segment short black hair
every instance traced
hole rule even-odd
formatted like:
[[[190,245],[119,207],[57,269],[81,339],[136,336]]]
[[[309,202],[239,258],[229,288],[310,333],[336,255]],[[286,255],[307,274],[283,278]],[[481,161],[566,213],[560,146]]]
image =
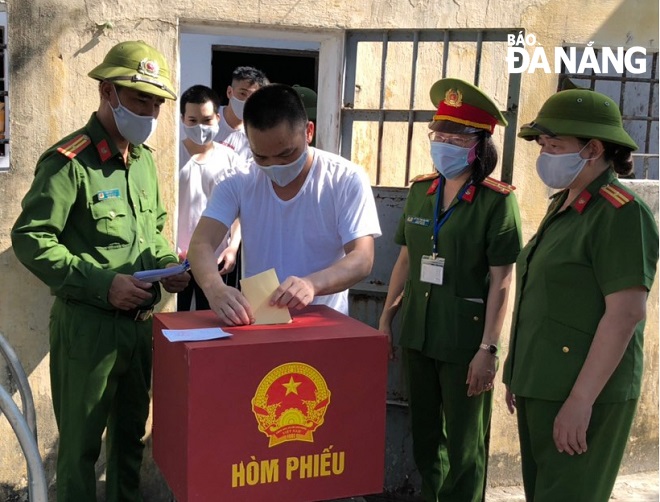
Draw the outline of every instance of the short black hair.
[[[203,104],[212,101],[214,106],[214,112],[217,113],[220,105],[220,100],[218,94],[212,89],[203,85],[194,85],[185,91],[180,98],[180,112],[183,117],[185,114],[185,108],[187,103],[198,104]]]
[[[247,66],[236,67],[232,73],[232,85],[234,81],[247,81],[251,85],[256,84],[262,87],[270,83],[264,72],[253,67]]]
[[[288,123],[292,130],[305,127],[308,122],[308,118],[304,106],[298,93],[290,86],[282,84],[271,84],[261,88],[253,93],[247,100],[244,109],[243,119],[246,132],[250,127],[263,131],[273,128],[284,122]]]

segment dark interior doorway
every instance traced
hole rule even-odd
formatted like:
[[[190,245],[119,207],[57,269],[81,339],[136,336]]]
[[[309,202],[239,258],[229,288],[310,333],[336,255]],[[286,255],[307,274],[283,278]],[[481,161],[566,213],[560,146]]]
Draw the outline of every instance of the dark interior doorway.
[[[245,48],[230,46],[214,46],[212,56],[212,87],[219,95],[224,106],[227,102],[226,90],[231,81],[231,75],[234,69],[239,66],[251,66],[263,71],[272,83],[281,83],[291,85],[297,84],[317,91],[318,61],[318,52],[281,49]]]

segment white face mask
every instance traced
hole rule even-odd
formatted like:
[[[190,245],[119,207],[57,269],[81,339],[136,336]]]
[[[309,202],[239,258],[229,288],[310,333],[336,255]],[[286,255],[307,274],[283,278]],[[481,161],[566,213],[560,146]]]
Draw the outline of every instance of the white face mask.
[[[235,115],[238,119],[242,121],[243,119],[243,113],[245,102],[246,101],[242,101],[237,98],[233,96],[230,97],[230,102],[232,110]]]
[[[217,124],[213,125],[197,124],[193,126],[188,126],[184,124],[183,126],[186,137],[198,145],[205,145],[212,142],[218,133],[219,129],[219,125]]]
[[[586,164],[591,158],[584,159],[579,155],[586,146],[578,152],[563,154],[557,154],[541,153],[537,159],[536,166],[537,172],[542,181],[549,187],[557,189],[564,189],[571,185],[583,169]]]
[[[262,166],[255,162],[256,165],[276,184],[282,188],[292,182],[302,171],[308,158],[308,148],[306,147],[300,157],[289,164],[281,165]]]
[[[117,128],[120,134],[130,143],[134,145],[142,145],[152,135],[156,128],[157,124],[157,119],[152,116],[141,116],[132,112],[122,105],[115,88],[115,92],[118,102],[118,108],[113,108],[109,101],[108,103],[112,111]]]

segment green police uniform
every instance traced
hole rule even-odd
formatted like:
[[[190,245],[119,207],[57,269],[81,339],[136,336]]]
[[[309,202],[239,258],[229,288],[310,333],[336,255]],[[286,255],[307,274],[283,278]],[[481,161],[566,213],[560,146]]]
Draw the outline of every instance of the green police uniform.
[[[513,264],[520,249],[521,238],[519,215],[513,187],[490,178],[482,179],[495,167],[491,161],[475,163],[477,146],[488,140],[496,125],[507,125],[506,120],[495,103],[478,88],[460,79],[446,78],[435,82],[430,91],[431,101],[437,110],[430,125],[431,156],[439,143],[455,141],[447,148],[464,156],[433,159],[438,172],[451,165],[459,177],[469,169],[480,184],[468,180],[446,208],[437,208],[445,179],[437,173],[416,178],[413,182],[395,237],[397,243],[408,248],[408,275],[403,291],[400,345],[404,348],[404,362],[408,379],[414,458],[422,480],[422,496],[426,502],[479,502],[483,498],[487,458],[486,441],[490,423],[492,395],[489,391],[469,398],[466,381],[470,363],[479,349],[484,333],[489,287],[489,268]],[[424,269],[425,281],[420,277]]]
[[[551,501],[575,493],[574,501],[608,500],[624,450],[640,391],[643,354],[643,321],[638,325],[621,362],[596,400],[588,432],[589,451],[573,457],[556,452],[552,436],[552,422],[571,390],[586,358],[599,322],[605,311],[605,295],[636,286],[652,287],[658,256],[658,234],[653,215],[645,204],[620,185],[613,172],[608,170],[590,184],[566,212],[558,212],[566,199],[567,190],[556,195],[537,233],[524,248],[517,261],[517,286],[510,348],[504,369],[504,380],[523,407],[519,407],[521,446],[524,450],[523,463],[529,500]],[[536,432],[543,421],[533,421],[528,415],[546,417],[545,435]],[[588,473],[598,476],[598,486],[586,486],[581,480],[589,478]],[[539,470],[534,465],[542,462],[553,467]],[[614,423],[617,427],[597,427],[599,423]],[[540,410],[552,410],[548,417]],[[614,406],[610,403],[628,403],[623,406]]]
[[[579,455],[559,454],[553,440],[554,419],[568,396],[584,364],[599,323],[605,312],[605,296],[638,285],[650,290],[655,275],[658,256],[658,231],[653,215],[646,204],[619,183],[613,171],[608,169],[590,183],[565,211],[560,211],[568,196],[568,189],[556,194],[536,234],[524,248],[517,260],[517,285],[509,352],[504,368],[504,381],[516,398],[526,500],[538,502],[568,501],[603,502],[609,500],[633,420],[640,389],[642,370],[644,321],[638,324],[620,363],[595,401],[587,433],[588,451]],[[631,148],[635,143],[621,130],[617,106],[608,98],[591,91],[572,90],[554,95],[539,113],[538,123],[523,127],[522,137],[534,137],[540,134],[579,134],[588,137],[598,137]],[[578,120],[584,122],[596,116],[601,128],[579,127]],[[563,104],[578,108],[579,119],[569,120],[574,112]],[[579,109],[582,103],[589,103],[588,113]]]
[[[151,371],[151,332],[150,309],[160,298],[160,290],[155,285],[151,302],[134,311],[118,311],[108,302],[108,292],[116,273],[132,274],[136,271],[163,267],[178,260],[162,233],[166,216],[159,197],[156,168],[149,148],[143,145],[130,147],[127,164],[94,113],[85,127],[68,136],[44,153],[38,162],[33,183],[22,203],[22,211],[12,230],[13,248],[18,259],[51,289],[56,298],[50,316],[50,363],[53,406],[60,436],[57,469],[57,501],[92,501],[96,499],[94,464],[99,455],[103,431],[107,427],[107,501],[140,501],[139,474],[144,445],[142,440],[149,411]]]
[[[445,211],[453,211],[438,233],[438,255],[445,259],[443,285],[436,285],[420,281],[422,255],[432,254],[438,179],[437,174],[412,185],[395,237],[397,244],[408,246],[409,276],[404,289],[400,345],[405,349],[404,353],[409,382],[415,460],[422,478],[422,496],[429,501],[435,500],[465,502],[481,500],[484,483],[486,456],[484,440],[489,425],[492,393],[467,398],[466,379],[469,365],[482,340],[489,283],[489,267],[507,265],[514,262],[521,246],[520,224],[517,203],[510,186],[488,178],[481,184],[467,186],[461,199],[455,199]]]

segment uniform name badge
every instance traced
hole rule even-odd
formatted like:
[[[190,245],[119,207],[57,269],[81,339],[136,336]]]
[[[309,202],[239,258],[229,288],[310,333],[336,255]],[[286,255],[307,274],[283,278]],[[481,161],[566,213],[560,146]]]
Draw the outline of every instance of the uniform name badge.
[[[443,276],[445,259],[443,258],[424,255],[421,260],[421,270],[420,279],[422,282],[438,285],[443,285]]]

